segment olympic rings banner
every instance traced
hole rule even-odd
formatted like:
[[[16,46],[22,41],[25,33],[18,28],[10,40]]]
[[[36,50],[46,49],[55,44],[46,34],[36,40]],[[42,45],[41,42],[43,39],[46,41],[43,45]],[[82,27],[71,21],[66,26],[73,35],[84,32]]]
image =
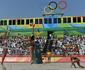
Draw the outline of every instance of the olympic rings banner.
[[[58,3],[54,1],[50,1],[52,2],[49,2],[48,7],[50,10],[54,10],[58,8],[62,10],[65,10],[67,8],[67,4],[66,1],[61,1]],[[56,6],[52,7],[52,5],[53,4]]]
[[[58,2],[54,1],[49,2],[47,7],[44,8],[44,13],[51,14],[58,11],[56,10],[58,9],[62,11],[66,9],[67,7],[67,2],[64,0],[62,0]]]

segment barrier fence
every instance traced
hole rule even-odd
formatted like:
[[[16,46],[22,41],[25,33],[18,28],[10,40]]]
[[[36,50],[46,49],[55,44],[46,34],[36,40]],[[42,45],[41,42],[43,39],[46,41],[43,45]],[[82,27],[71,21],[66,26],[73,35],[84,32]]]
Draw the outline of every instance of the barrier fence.
[[[6,62],[13,63],[11,62],[16,63],[29,63],[31,61],[31,57],[29,56],[8,56],[6,57],[4,62]],[[43,56],[42,58],[44,63],[53,62],[65,63],[69,63],[70,61],[70,57],[69,56],[65,57],[59,56],[54,56],[50,57],[50,61],[49,61],[47,56]],[[79,58],[81,62],[85,62],[85,56],[78,56],[78,58]],[[0,56],[0,63],[2,59],[2,56]]]

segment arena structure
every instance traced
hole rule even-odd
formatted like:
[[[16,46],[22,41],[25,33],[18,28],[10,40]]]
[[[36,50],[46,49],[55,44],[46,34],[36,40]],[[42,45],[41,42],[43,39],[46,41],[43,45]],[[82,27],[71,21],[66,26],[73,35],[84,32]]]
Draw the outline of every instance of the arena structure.
[[[47,17],[33,18],[26,18],[12,19],[1,19],[0,22],[0,32],[6,32],[7,30],[11,32],[9,33],[13,32],[11,33],[14,35],[13,33],[16,32],[16,33],[19,32],[23,32],[21,33],[26,32],[28,32],[28,35],[31,35],[33,30],[33,26],[34,28],[35,35],[38,34],[44,35],[43,34],[43,32],[46,36],[47,32],[51,32],[49,33],[54,32],[55,33],[61,31],[59,32],[63,31],[62,32],[68,31],[66,32],[71,33],[74,31],[75,35],[77,32],[79,34],[80,32],[80,34],[85,32],[84,29],[85,31],[85,16],[63,16],[61,17]]]
[[[85,28],[84,29],[85,25],[85,16],[64,16],[64,12],[67,7],[68,3],[67,5],[67,1],[63,0],[59,1],[51,1],[47,4],[48,5],[44,7],[42,17],[38,17],[34,18],[33,17],[29,18],[25,18],[9,19],[1,19],[0,22],[0,32],[11,32],[8,34],[12,36],[13,35],[23,34],[28,35],[29,35],[29,36],[33,34],[35,34],[37,36],[44,36],[46,37],[50,35],[51,34],[52,34],[56,37],[57,36],[61,37],[60,36],[64,37],[63,36],[64,34],[75,35],[79,35],[84,34],[85,30],[84,32]]]

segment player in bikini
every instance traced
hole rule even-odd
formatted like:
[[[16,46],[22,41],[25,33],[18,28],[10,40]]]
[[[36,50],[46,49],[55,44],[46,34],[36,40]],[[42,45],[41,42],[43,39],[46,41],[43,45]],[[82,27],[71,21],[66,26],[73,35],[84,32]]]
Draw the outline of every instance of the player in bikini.
[[[34,56],[34,49],[35,51],[34,42],[34,37],[32,37],[34,36],[30,37],[30,45],[29,49],[31,58],[31,64],[35,63],[34,62],[35,57]]]
[[[5,58],[8,52],[8,48],[6,48],[7,46],[7,39],[6,39],[2,42],[4,42],[4,46],[6,47],[3,48],[3,52],[1,64],[3,65]]]
[[[77,68],[75,64],[76,62],[77,64],[80,68],[85,68],[84,66],[80,65],[80,59],[76,57],[72,56],[71,57],[71,61],[72,65],[70,66],[75,66],[73,67]]]

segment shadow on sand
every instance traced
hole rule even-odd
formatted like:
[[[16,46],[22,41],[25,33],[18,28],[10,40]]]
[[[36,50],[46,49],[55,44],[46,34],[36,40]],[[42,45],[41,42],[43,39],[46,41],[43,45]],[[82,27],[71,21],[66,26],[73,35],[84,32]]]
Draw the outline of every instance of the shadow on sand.
[[[2,70],[7,70],[5,66],[6,65],[0,65],[2,66]]]

